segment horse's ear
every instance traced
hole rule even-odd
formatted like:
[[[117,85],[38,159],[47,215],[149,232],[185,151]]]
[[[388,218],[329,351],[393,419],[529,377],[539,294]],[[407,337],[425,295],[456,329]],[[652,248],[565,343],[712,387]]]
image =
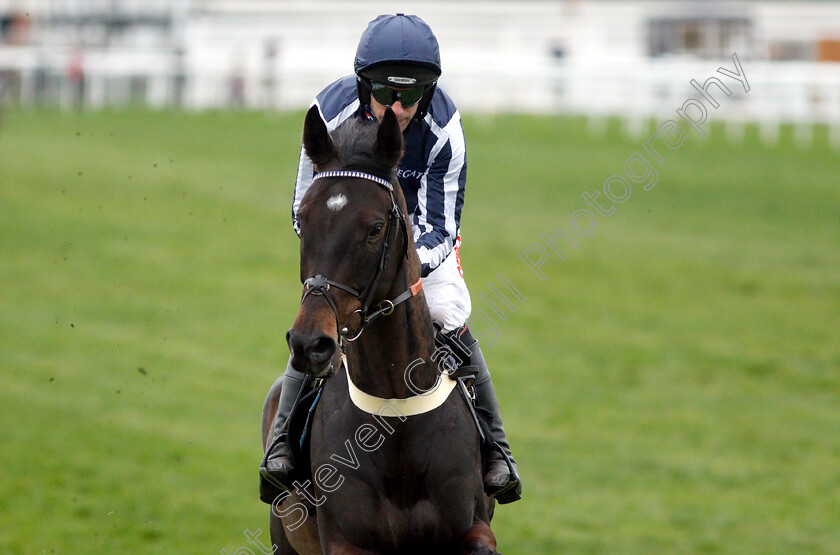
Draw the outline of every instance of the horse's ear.
[[[385,111],[384,115],[378,129],[376,141],[374,147],[374,151],[377,156],[392,167],[395,167],[402,157],[403,153],[403,139],[398,120],[389,106]]]
[[[337,150],[329,135],[326,125],[321,117],[317,106],[312,106],[305,117],[303,137],[303,143],[307,154],[315,166],[317,171],[331,160],[337,156]]]

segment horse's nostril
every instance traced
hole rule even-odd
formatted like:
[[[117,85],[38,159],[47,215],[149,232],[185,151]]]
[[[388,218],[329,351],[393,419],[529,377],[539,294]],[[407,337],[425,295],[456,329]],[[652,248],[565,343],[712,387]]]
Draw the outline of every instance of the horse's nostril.
[[[336,345],[334,340],[327,336],[321,336],[310,343],[306,350],[308,357],[314,362],[324,362],[332,358],[336,350]]]
[[[292,332],[292,330],[289,330],[286,335],[287,343],[291,352],[296,356],[303,356],[305,349],[305,342],[300,335]]]

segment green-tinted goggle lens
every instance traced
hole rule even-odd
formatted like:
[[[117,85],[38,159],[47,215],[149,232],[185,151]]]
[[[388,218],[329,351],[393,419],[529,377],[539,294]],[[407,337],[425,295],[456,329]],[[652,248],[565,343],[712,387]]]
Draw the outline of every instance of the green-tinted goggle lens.
[[[377,102],[385,106],[389,106],[400,100],[402,108],[410,108],[419,102],[423,96],[425,87],[421,85],[406,89],[397,90],[375,82],[371,84],[371,95]]]

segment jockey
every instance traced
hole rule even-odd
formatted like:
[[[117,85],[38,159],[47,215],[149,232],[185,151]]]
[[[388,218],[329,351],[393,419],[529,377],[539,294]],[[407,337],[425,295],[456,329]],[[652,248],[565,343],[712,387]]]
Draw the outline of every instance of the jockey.
[[[484,464],[484,491],[502,503],[519,500],[521,484],[503,427],[499,407],[485,359],[466,325],[471,309],[470,295],[464,280],[459,257],[459,225],[466,183],[466,162],[465,141],[459,112],[447,94],[436,85],[441,69],[438,42],[429,26],[416,15],[381,15],[370,23],[359,43],[354,64],[355,74],[338,80],[319,93],[314,102],[330,132],[351,117],[381,120],[387,107],[391,106],[403,132],[405,152],[396,173],[405,197],[420,261],[423,290],[441,339],[450,345],[454,341],[467,347],[464,363],[478,368],[474,384],[476,411],[498,448],[487,455]],[[273,437],[281,433],[304,383],[304,374],[296,371],[289,364],[284,373]],[[283,489],[290,489],[291,451],[286,443],[277,443],[260,471],[263,479]],[[302,147],[295,188],[292,212],[294,229],[299,234],[297,211],[314,175],[314,166]]]

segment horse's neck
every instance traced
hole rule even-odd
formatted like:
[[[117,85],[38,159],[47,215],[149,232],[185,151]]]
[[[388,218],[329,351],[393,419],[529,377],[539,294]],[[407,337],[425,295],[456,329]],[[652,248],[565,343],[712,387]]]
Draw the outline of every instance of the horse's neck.
[[[405,398],[415,395],[417,391],[426,391],[434,385],[438,376],[437,364],[431,359],[434,352],[434,336],[424,295],[419,295],[398,306],[391,315],[380,317],[368,327],[356,342],[352,343],[347,352],[351,378],[356,386],[366,393],[382,398]]]

